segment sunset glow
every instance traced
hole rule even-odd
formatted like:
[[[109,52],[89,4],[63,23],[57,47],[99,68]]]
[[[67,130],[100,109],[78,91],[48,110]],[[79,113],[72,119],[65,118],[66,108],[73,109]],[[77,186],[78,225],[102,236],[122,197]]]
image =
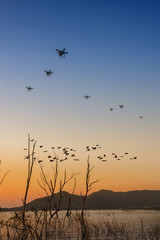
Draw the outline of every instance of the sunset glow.
[[[25,190],[27,175],[27,153],[24,149],[28,147],[27,142],[28,134],[37,142],[35,153],[36,158],[27,202],[46,195],[38,184],[37,179],[40,180],[40,170],[38,159],[42,159],[44,168],[49,180],[53,178],[52,166],[55,167],[55,162],[51,163],[48,156],[54,156],[52,145],[60,160],[65,157],[61,149],[66,148],[77,150],[70,154],[67,160],[58,163],[59,171],[58,185],[56,191],[58,191],[59,181],[63,179],[65,169],[69,178],[72,173],[79,173],[76,177],[76,186],[75,193],[79,195],[85,193],[85,178],[88,155],[92,166],[94,166],[91,176],[93,180],[100,180],[93,186],[91,193],[103,189],[120,192],[145,189],[152,190],[160,190],[160,180],[159,176],[160,168],[160,106],[160,66],[160,3],[156,1],[107,1],[41,1],[3,1],[0,11],[0,20],[1,32],[0,45],[1,51],[0,64],[1,68],[0,75],[0,107],[1,111],[0,124],[0,179],[9,169],[9,172],[0,188],[0,207],[13,207],[22,205]],[[66,48],[67,53],[63,59],[56,52],[56,48],[61,49]],[[74,184],[73,178],[65,187],[65,191],[72,192]],[[44,73],[46,69],[51,69],[53,73],[50,77]],[[27,85],[34,88],[30,91],[26,90]],[[99,160],[97,156],[102,156],[105,161]],[[90,151],[85,147],[89,145]],[[70,156],[74,153],[76,158]],[[84,96],[90,96],[87,100]],[[92,147],[96,147],[95,151]]]

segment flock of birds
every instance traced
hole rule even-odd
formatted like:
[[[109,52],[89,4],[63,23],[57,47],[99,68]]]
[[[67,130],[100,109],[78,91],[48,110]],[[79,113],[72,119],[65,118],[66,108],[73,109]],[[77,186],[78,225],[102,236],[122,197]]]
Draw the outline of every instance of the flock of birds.
[[[76,151],[75,149],[66,147],[63,148],[59,146],[57,147],[51,147],[52,152],[53,150],[53,155],[48,155],[48,158],[50,162],[53,162],[57,160],[60,162],[62,162],[67,160],[70,158],[74,160],[75,161],[80,161],[79,157],[78,159],[75,153]],[[118,161],[119,161],[123,158],[128,155],[128,152],[124,152],[124,154],[119,156],[118,155],[118,154],[114,153],[110,154]],[[61,50],[57,49],[56,50],[60,58],[64,58],[67,53],[68,55],[68,53],[65,48]],[[91,146],[93,147],[87,146],[85,148],[87,152],[94,151],[95,151],[102,148],[97,144],[96,146]],[[104,152],[103,154],[97,156],[97,159],[103,162],[107,162],[108,154],[107,156]],[[44,73],[45,71],[47,77],[51,77],[54,72],[50,69],[48,70],[44,70]],[[32,91],[34,88],[31,86],[26,86],[26,87],[28,91]],[[88,95],[84,95],[84,98],[87,100],[91,98],[92,97]],[[137,160],[137,156],[132,156],[134,157],[130,157],[129,160]],[[59,157],[59,152],[60,148],[62,150],[61,155],[63,154],[63,157]],[[38,157],[38,162],[41,163],[44,161]],[[119,105],[119,108],[122,109],[124,108],[124,105]],[[115,108],[111,107],[108,109],[112,112],[114,109]],[[43,149],[43,145],[40,145],[39,148],[42,149]],[[43,150],[44,153],[48,153],[48,151],[47,150]],[[28,159],[29,157],[30,156],[25,156],[25,159]],[[140,119],[144,118],[142,117],[144,116],[139,116]],[[54,152],[58,149],[58,153]],[[33,139],[30,141],[32,142],[35,140]],[[23,149],[26,150],[27,150],[27,148]]]
[[[43,145],[39,145],[39,149],[41,149],[40,155],[43,155],[43,157],[39,158],[40,157],[35,158],[37,157],[33,158],[36,160],[37,158],[38,162],[38,163],[42,163],[46,157],[50,162],[51,163],[56,161],[63,162],[67,160],[81,161],[80,160],[80,159],[77,155],[77,150],[73,148],[68,147],[54,146],[54,147],[52,146],[50,150],[46,150]],[[110,155],[105,153],[102,153],[97,155],[96,158],[97,159],[102,162],[107,162],[108,160],[108,156],[110,159]],[[101,146],[99,146],[98,144],[94,146],[86,146],[84,150],[88,153],[92,151],[97,151],[102,149]],[[123,155],[118,155],[118,154],[114,152],[115,153],[111,153],[112,158],[116,159],[118,161],[122,160],[122,158],[123,158],[129,154],[128,152],[124,152]],[[128,158],[130,160],[137,160],[137,156],[133,156]],[[26,158],[24,159],[29,159],[30,156],[28,155],[24,157]],[[25,148],[24,147],[24,151],[26,151],[29,149]],[[34,138],[29,141],[34,142]],[[43,154],[44,152],[45,156]],[[32,152],[31,155],[33,154]]]

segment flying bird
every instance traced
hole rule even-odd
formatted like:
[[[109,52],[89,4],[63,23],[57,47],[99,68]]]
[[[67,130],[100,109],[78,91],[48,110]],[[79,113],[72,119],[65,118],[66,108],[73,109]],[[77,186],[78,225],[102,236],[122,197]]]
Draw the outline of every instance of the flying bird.
[[[96,147],[92,147],[93,150],[96,150]]]
[[[139,116],[140,119],[144,118],[142,117],[144,116]]]
[[[115,109],[113,108],[109,108],[110,111],[113,111]]]

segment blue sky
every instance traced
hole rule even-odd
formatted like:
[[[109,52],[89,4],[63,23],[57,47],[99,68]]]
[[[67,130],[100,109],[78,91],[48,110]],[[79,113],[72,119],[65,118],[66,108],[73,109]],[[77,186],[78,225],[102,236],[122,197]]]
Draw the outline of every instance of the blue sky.
[[[145,174],[146,178],[151,164],[149,159],[153,155],[153,161],[157,167],[159,156],[158,143],[160,139],[159,130],[160,112],[159,107],[160,97],[159,93],[160,87],[160,1],[94,1],[63,1],[43,0],[37,1],[2,1],[0,5],[0,27],[1,31],[0,44],[0,64],[1,68],[0,75],[0,107],[1,111],[0,126],[1,135],[0,139],[2,160],[5,168],[12,166],[9,152],[14,152],[14,158],[17,164],[23,154],[22,150],[25,144],[28,132],[39,141],[47,145],[72,144],[77,147],[98,143],[111,151],[115,148],[123,152],[126,146],[134,153],[141,156],[142,161],[148,161],[148,170]],[[69,53],[65,58],[60,59],[55,50],[65,47]],[[44,74],[44,69],[51,69],[56,72],[49,78]],[[32,92],[25,91],[28,84],[34,87]],[[87,102],[83,96],[87,94],[92,96]],[[121,111],[117,105],[124,104],[125,108]],[[137,117],[141,115],[145,118],[141,120]],[[110,107],[114,108],[113,112],[108,111]],[[157,183],[153,182],[153,189]]]

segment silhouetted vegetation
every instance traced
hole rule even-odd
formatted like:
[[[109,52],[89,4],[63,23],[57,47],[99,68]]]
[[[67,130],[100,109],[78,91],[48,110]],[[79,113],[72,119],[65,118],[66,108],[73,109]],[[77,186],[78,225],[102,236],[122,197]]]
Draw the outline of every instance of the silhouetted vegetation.
[[[87,160],[86,173],[84,181],[85,187],[85,193],[81,195],[81,210],[74,213],[72,211],[72,203],[76,186],[76,177],[78,173],[73,173],[68,178],[66,168],[64,171],[63,179],[58,180],[59,168],[59,162],[60,160],[55,153],[54,166],[51,164],[52,172],[52,176],[48,177],[43,166],[43,161],[41,161],[35,156],[36,142],[34,139],[30,139],[30,135],[28,135],[28,147],[24,150],[27,150],[27,154],[24,159],[27,159],[27,176],[24,197],[22,200],[23,206],[21,211],[14,212],[9,219],[0,218],[0,240],[26,240],[33,239],[37,240],[66,239],[81,239],[86,240],[93,239],[132,240],[160,240],[160,223],[159,221],[149,226],[145,226],[143,218],[140,219],[140,223],[138,228],[133,228],[124,222],[118,223],[115,218],[109,220],[106,218],[96,221],[86,216],[85,211],[86,201],[89,193],[93,185],[99,181],[98,179],[92,181],[91,174],[95,166],[91,166],[89,156]],[[40,172],[40,180],[37,180],[40,187],[45,193],[47,201],[44,208],[38,211],[33,208],[31,212],[27,210],[27,199],[34,167],[36,162],[39,162]],[[66,211],[61,214],[61,204],[64,197],[64,190],[66,186],[71,181],[73,181],[73,187],[72,194],[69,195]],[[0,185],[2,184],[8,172],[6,172],[2,177],[0,181]],[[64,151],[67,155],[67,150]],[[56,193],[58,190],[58,196]]]

